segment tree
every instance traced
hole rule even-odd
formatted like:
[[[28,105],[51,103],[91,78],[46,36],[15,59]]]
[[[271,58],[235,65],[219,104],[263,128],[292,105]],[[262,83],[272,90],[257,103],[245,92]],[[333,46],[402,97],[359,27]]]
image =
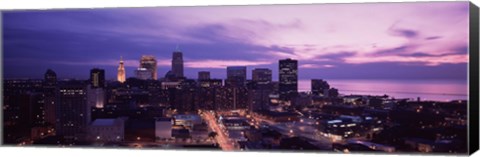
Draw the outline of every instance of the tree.
[[[210,132],[208,135],[209,138],[214,138],[219,134],[215,132],[214,132]]]

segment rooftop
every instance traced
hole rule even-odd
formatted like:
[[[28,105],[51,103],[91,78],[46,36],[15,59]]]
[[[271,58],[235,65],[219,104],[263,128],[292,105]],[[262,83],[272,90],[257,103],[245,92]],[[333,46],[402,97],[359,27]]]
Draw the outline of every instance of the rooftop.
[[[94,126],[111,126],[115,124],[115,119],[95,119],[97,120],[93,121],[91,125]]]

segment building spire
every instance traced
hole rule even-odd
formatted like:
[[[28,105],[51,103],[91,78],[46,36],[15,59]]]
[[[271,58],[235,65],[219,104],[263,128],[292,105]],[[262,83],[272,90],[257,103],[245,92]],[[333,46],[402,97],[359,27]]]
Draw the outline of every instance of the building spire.
[[[181,52],[179,46],[179,44],[176,44],[175,52]]]
[[[121,56],[121,57],[117,73],[117,81],[122,82],[120,83],[124,83],[126,81],[126,77],[124,65],[123,60],[123,56]]]

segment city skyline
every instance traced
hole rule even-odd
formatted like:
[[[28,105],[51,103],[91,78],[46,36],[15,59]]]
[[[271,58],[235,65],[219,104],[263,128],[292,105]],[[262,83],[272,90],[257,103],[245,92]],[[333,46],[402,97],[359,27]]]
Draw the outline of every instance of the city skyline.
[[[151,55],[157,57],[158,75],[160,79],[169,70],[172,62],[171,57],[176,45],[180,45],[183,56],[185,76],[189,78],[197,78],[198,71],[209,71],[212,78],[226,79],[226,66],[247,66],[247,79],[252,77],[250,71],[256,68],[267,68],[272,70],[272,75],[278,77],[277,60],[291,58],[299,61],[299,80],[318,78],[327,79],[449,79],[466,80],[468,55],[467,50],[467,25],[468,3],[458,2],[440,2],[436,3],[376,4],[359,5],[353,4],[344,5],[274,6],[249,6],[201,7],[187,8],[183,7],[147,8],[126,8],[91,10],[13,11],[4,12],[4,78],[41,78],[45,69],[52,69],[57,72],[59,78],[69,78],[86,79],[88,71],[93,68],[105,68],[107,80],[116,79],[119,57],[123,56],[127,77],[133,77],[141,55]],[[285,10],[296,10],[303,9],[279,19],[272,16]],[[350,17],[365,15],[366,10],[370,13],[383,13],[359,21]],[[349,10],[339,14],[333,14],[332,9]],[[210,13],[223,16],[210,17]],[[396,6],[404,8],[395,10]],[[264,13],[257,16],[253,13]],[[229,15],[222,15],[228,11]],[[274,82],[279,80],[273,77]]]

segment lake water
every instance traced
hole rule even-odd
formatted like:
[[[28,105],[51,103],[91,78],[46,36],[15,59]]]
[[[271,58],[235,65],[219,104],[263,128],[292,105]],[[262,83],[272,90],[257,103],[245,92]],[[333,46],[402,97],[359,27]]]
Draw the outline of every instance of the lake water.
[[[415,99],[419,97],[423,100],[448,101],[453,100],[468,100],[468,85],[466,80],[349,80],[333,79],[331,80],[326,80],[330,85],[332,87],[338,89],[340,94],[348,95],[351,94],[374,95],[382,95],[386,94],[392,97],[399,98],[408,98]],[[299,91],[310,91],[310,80],[299,80]]]

